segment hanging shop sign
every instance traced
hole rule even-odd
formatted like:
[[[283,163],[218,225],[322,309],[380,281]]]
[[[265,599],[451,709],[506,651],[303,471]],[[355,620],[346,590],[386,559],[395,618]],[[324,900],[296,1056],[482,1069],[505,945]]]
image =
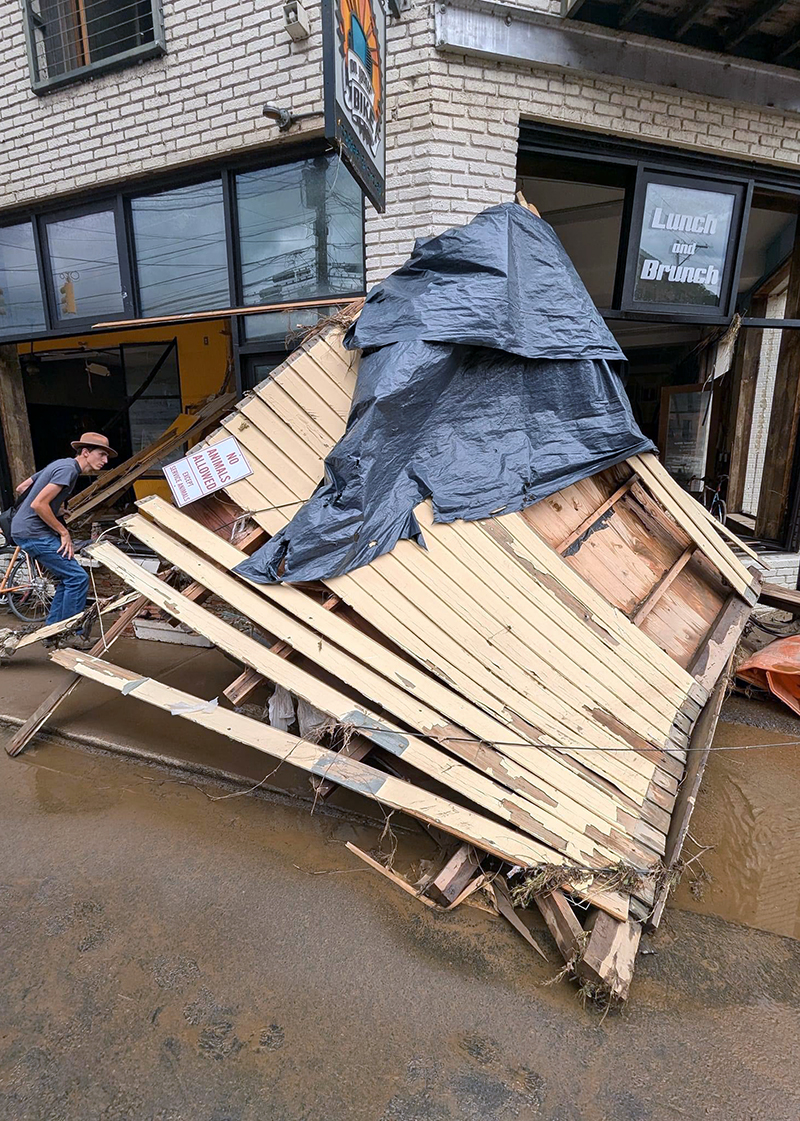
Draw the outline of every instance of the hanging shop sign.
[[[351,171],[378,212],[383,212],[385,204],[385,131],[386,15],[382,0],[323,0],[325,115],[325,136],[334,142]]]
[[[664,311],[687,315],[705,312],[712,318],[726,319],[730,313],[740,248],[747,184],[735,184],[639,170],[634,198],[622,299],[622,309],[629,311]]]
[[[229,437],[205,448],[192,452],[187,456],[164,467],[163,471],[177,506],[183,507],[206,495],[213,493],[252,474],[252,470],[241,448],[235,438]]]

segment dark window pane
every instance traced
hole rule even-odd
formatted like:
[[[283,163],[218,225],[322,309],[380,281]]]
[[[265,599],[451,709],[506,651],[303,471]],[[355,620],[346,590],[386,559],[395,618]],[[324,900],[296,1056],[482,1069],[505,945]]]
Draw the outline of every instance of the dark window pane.
[[[322,157],[300,163],[240,174],[236,181],[243,302],[250,305],[284,302],[361,291],[364,285],[362,196],[358,186],[337,157]]]
[[[222,186],[220,180],[131,200],[139,289],[143,314],[148,315],[195,310],[210,310],[228,306],[229,297]]]
[[[27,328],[41,328],[45,326],[43,305],[41,293],[31,223],[0,228],[0,334]]]
[[[29,0],[28,10],[37,78],[46,81],[115,57],[153,42],[155,38],[151,0],[81,0],[77,3],[66,3],[62,0]]]
[[[56,291],[56,312],[59,319],[64,320],[121,313],[124,309],[122,287],[118,260],[114,213],[109,211],[86,214],[76,218],[47,222],[47,239],[53,280]]]

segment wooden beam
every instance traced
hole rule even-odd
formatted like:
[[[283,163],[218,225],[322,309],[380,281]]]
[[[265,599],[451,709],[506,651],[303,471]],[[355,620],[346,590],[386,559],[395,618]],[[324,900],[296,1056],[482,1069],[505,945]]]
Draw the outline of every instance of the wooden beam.
[[[562,555],[580,538],[589,531],[594,524],[624,496],[638,480],[635,473],[619,487],[596,509],[590,514],[566,537],[554,548],[556,552]]]
[[[742,18],[735,22],[732,28],[724,37],[722,49],[726,52],[730,52],[746,38],[757,30],[760,25],[787,4],[788,0],[764,0],[759,4],[748,10]],[[765,314],[759,312],[759,316]]]
[[[480,859],[473,846],[462,843],[447,861],[435,877],[425,889],[425,893],[441,905],[449,905],[458,897],[472,878],[480,872]]]
[[[558,889],[547,894],[533,897],[535,902],[544,919],[560,953],[566,962],[575,962],[583,946],[584,932],[578,919],[563,891]]]
[[[583,981],[598,986],[609,998],[619,1002],[626,1001],[629,992],[642,930],[641,924],[633,920],[620,921],[598,910],[594,915],[587,944],[576,965],[576,974]]]
[[[683,36],[705,13],[713,4],[715,0],[694,0],[679,13],[672,26],[669,37],[678,42]]]
[[[16,345],[0,345],[0,420],[12,484],[14,488],[35,472],[35,466],[24,384]]]
[[[731,595],[723,606],[703,643],[689,667],[689,671],[704,688],[711,691],[715,686],[738,642],[745,625],[751,614],[751,607],[735,595]]]
[[[787,510],[800,416],[800,332],[788,330],[782,332],[775,379],[767,446],[771,450],[764,463],[755,534],[764,540],[778,540],[782,534]],[[800,223],[798,223],[791,259],[785,314],[786,318],[800,318]]]
[[[335,780],[345,787],[390,807],[419,818],[510,863],[530,867],[555,860],[561,863],[559,855],[526,837],[426,790],[422,790],[359,762],[341,758],[334,752],[273,728],[243,715],[227,711],[202,699],[78,651],[64,650],[52,654],[54,662],[83,676],[223,735],[306,771]],[[596,893],[617,911],[615,893]]]
[[[94,482],[76,497],[64,519],[68,525],[98,508],[112,501],[129,487],[151,466],[189,439],[199,437],[235,405],[235,394],[224,394],[212,398],[195,413],[181,413],[169,428],[154,441],[134,456],[112,468],[102,472]]]
[[[349,758],[359,761],[366,760],[372,754],[375,745],[365,738],[354,734],[336,751],[341,758]],[[338,785],[327,779],[321,779],[313,776],[310,781],[318,799],[325,800],[330,797]],[[394,756],[389,756],[393,763],[397,761]]]
[[[32,738],[51,716],[56,708],[76,687],[80,679],[80,674],[74,672],[67,680],[55,688],[51,694],[42,702],[31,716],[17,731],[6,746],[7,753],[12,757],[21,753]],[[111,626],[92,648],[90,654],[95,657],[105,652],[148,603],[146,596],[139,595]]]
[[[242,315],[243,316],[275,311],[286,312],[311,307],[328,307],[361,303],[364,299],[364,295],[351,295],[332,299],[317,299],[282,303],[248,306],[229,307],[206,312],[187,313],[135,319],[110,321],[94,324],[92,329],[118,330],[126,328],[199,321]]]
[[[697,549],[693,542],[689,547],[685,549],[672,566],[662,576],[654,587],[632,615],[632,620],[635,625],[639,626],[674,582],[691,559]]]
[[[738,512],[742,509],[757,383],[763,337],[763,330],[752,329],[741,332],[738,340],[733,373],[733,387],[729,428],[731,435],[729,477],[727,493],[728,510]],[[767,297],[758,297],[753,300],[751,309],[759,318],[766,313]]]
[[[696,723],[690,743],[686,769],[673,810],[663,863],[668,870],[674,868],[679,859],[688,830],[722,706],[727,690],[733,663],[733,653],[730,653],[724,672],[720,676],[713,692]],[[657,896],[647,924],[655,929],[660,923],[669,893],[670,883],[668,878]]]
[[[548,961],[547,955],[534,938],[528,928],[516,912],[511,899],[508,887],[501,875],[486,885],[493,897],[498,911],[510,924],[536,951],[544,960]]]
[[[781,585],[769,582],[764,582],[759,596],[759,603],[772,608],[790,613],[794,616],[800,615],[800,590],[787,588]]]
[[[95,613],[95,609],[92,605],[88,610],[77,614],[61,622],[43,626],[23,636],[15,647],[17,651],[35,643],[54,636],[69,630]],[[124,595],[111,602],[106,603],[100,607],[99,614],[105,615],[128,606],[139,598],[135,591]]]

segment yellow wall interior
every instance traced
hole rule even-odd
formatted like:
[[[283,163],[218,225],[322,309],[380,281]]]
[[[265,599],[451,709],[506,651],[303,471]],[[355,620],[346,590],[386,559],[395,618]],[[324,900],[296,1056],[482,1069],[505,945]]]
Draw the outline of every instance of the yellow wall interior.
[[[48,339],[18,345],[20,354],[34,352],[57,352],[62,346],[66,351],[84,347],[90,350],[127,343],[167,343],[176,337],[178,341],[178,361],[182,409],[196,404],[208,396],[219,392],[223,385],[229,365],[230,347],[230,319],[221,319],[212,321],[185,323],[115,331],[93,332],[56,340]],[[137,498],[156,493],[170,499],[169,488],[164,480],[146,479],[134,484]]]

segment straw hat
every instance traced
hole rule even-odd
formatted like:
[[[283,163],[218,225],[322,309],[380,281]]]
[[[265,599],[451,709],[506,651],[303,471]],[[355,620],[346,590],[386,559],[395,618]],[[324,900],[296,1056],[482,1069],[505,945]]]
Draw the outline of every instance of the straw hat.
[[[116,458],[118,454],[115,450],[111,448],[107,437],[99,432],[84,432],[79,440],[71,442],[71,447],[76,451],[80,451],[83,447],[92,448],[96,448],[104,450],[108,453],[109,458]]]

